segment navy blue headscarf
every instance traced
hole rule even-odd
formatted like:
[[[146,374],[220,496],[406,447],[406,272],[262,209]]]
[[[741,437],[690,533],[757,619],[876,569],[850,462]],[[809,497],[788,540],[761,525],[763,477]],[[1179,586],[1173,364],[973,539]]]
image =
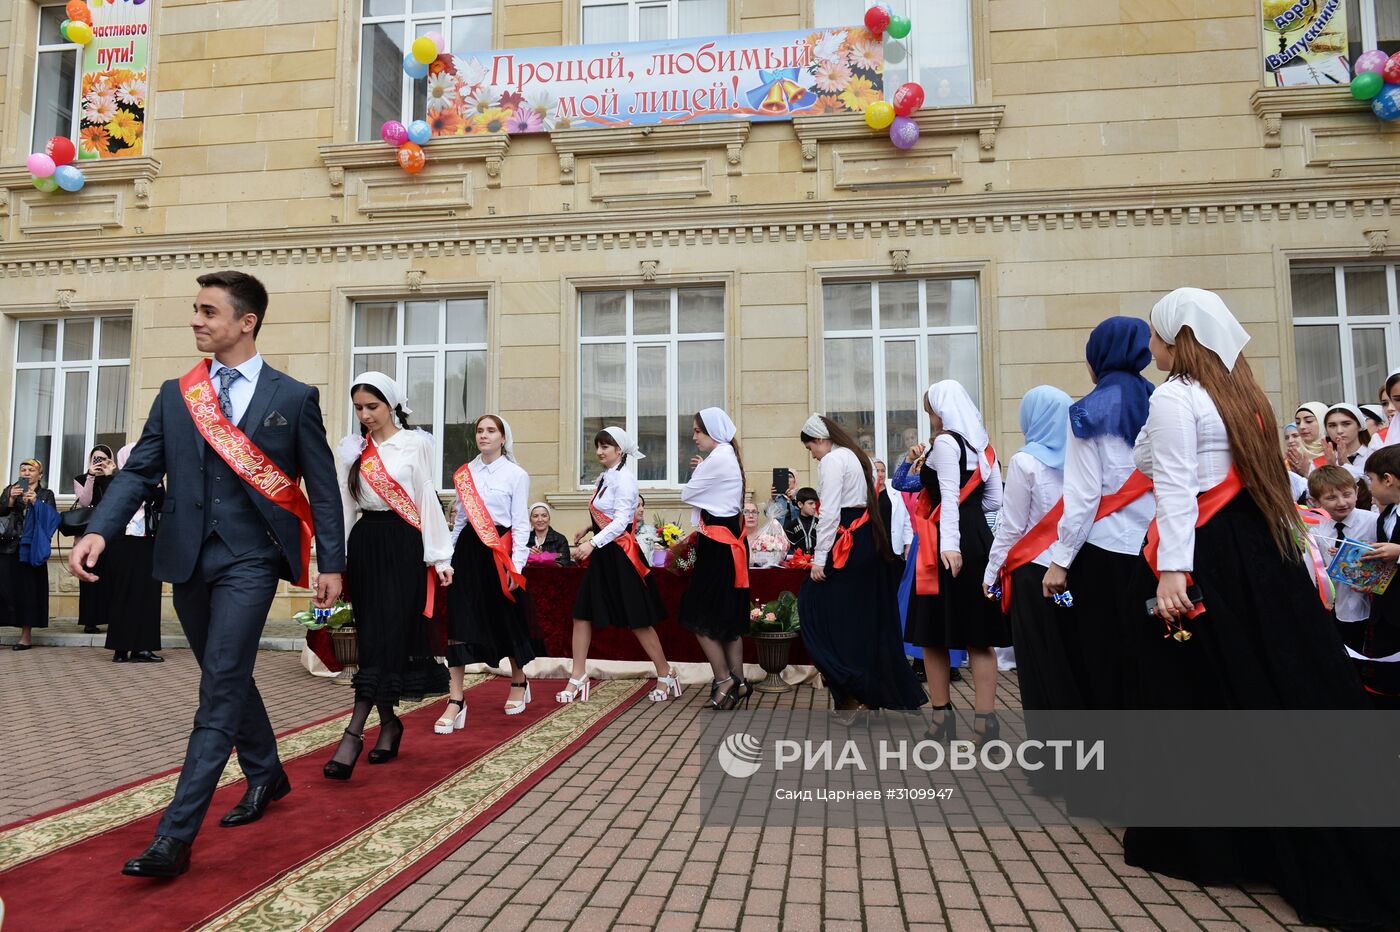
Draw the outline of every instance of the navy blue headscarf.
[[[1084,398],[1070,407],[1071,428],[1076,438],[1087,439],[1110,434],[1120,437],[1131,447],[1147,418],[1153,385],[1139,374],[1153,359],[1149,348],[1150,329],[1145,320],[1123,316],[1114,316],[1103,321],[1092,331],[1086,346],[1086,358],[1097,379],[1096,387]]]

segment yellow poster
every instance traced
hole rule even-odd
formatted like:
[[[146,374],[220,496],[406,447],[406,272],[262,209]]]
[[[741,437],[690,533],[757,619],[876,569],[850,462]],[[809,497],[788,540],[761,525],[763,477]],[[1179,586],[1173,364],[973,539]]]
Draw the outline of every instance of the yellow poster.
[[[1303,86],[1347,86],[1351,80],[1351,70],[1347,55],[1346,0],[1261,0],[1263,19],[1263,47],[1266,84],[1278,87]]]

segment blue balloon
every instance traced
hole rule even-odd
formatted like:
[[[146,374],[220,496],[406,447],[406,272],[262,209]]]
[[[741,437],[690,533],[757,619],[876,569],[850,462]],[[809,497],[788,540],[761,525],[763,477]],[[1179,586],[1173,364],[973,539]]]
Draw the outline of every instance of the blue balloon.
[[[53,177],[58,186],[65,191],[74,192],[81,190],[85,185],[85,175],[81,170],[72,165],[63,165],[56,169]]]
[[[403,69],[408,76],[413,79],[420,79],[427,76],[429,69],[429,65],[417,61],[411,53],[404,56]]]
[[[1393,85],[1387,84],[1378,95],[1371,100],[1371,107],[1376,116],[1385,121],[1393,121],[1400,120],[1400,85]]]
[[[421,146],[426,144],[432,139],[432,133],[430,124],[423,120],[413,120],[407,128],[410,141]]]

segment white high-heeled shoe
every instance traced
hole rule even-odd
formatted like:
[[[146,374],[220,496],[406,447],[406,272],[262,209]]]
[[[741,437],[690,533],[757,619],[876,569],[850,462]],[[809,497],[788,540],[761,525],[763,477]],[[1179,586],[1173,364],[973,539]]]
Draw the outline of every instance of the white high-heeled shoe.
[[[590,678],[586,675],[581,679],[568,678],[568,685],[573,689],[566,689],[556,693],[555,700],[561,704],[568,704],[576,701],[581,702],[588,701],[591,687]]]
[[[463,729],[465,725],[467,710],[464,699],[449,699],[448,709],[444,713],[434,724],[434,732],[438,734],[450,734],[454,731]],[[450,714],[450,708],[452,704],[458,705],[459,709],[454,715]]]
[[[517,715],[523,713],[531,700],[531,693],[528,679],[522,684],[511,683],[513,689],[523,686],[524,692],[522,700],[507,700],[504,706],[504,713],[507,715]]]
[[[648,693],[648,699],[653,702],[666,701],[672,697],[679,698],[682,694],[682,690],[678,680],[678,675],[673,665],[668,667],[668,676],[657,676],[657,686]]]

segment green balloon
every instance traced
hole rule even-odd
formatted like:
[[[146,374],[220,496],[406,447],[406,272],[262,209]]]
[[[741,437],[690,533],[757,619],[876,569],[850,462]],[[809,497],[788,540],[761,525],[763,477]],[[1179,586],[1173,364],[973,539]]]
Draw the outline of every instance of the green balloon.
[[[68,35],[68,28],[72,21],[65,18],[61,23],[59,27],[60,34],[65,41],[71,41]]]
[[[33,177],[33,184],[36,189],[44,193],[50,193],[56,190],[58,186],[55,180],[51,177]]]
[[[1384,80],[1381,74],[1373,72],[1357,74],[1350,84],[1350,92],[1355,99],[1364,101],[1374,99],[1384,87]]]
[[[912,26],[910,19],[902,16],[892,16],[886,31],[892,37],[898,39],[904,38],[910,33]]]

